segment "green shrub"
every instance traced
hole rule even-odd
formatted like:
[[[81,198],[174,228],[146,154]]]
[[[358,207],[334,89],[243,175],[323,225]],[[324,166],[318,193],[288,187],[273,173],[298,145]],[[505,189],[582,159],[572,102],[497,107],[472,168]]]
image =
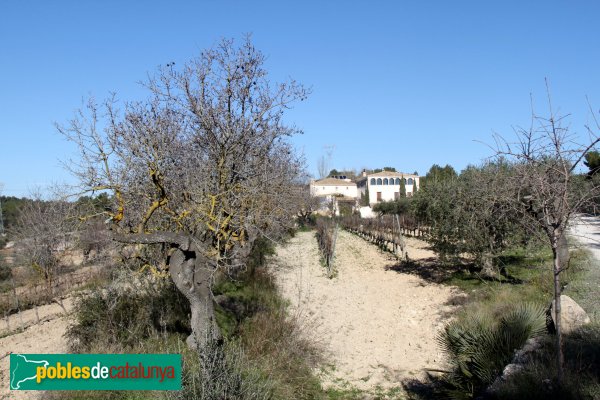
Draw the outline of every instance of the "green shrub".
[[[472,398],[493,382],[511,360],[515,351],[521,348],[529,338],[541,335],[545,330],[545,311],[542,307],[528,303],[524,303],[511,310],[503,312],[499,315],[479,312],[468,314],[448,324],[438,337],[438,341],[442,349],[447,356],[451,367],[450,372],[445,375],[444,380],[448,384],[447,393],[451,398],[460,399]]]
[[[404,215],[409,213],[411,205],[411,198],[402,197],[392,201],[385,201],[377,203],[373,207],[373,211],[379,213],[386,215]]]
[[[3,258],[2,254],[0,254],[0,282],[8,281],[12,276],[12,268],[7,264]]]
[[[75,307],[74,324],[69,327],[67,335],[71,349],[76,352],[85,352],[98,345],[118,346],[123,349],[127,349],[135,345],[141,340],[151,337],[155,333],[167,332],[187,334],[191,332],[189,324],[189,303],[175,287],[171,281],[161,279],[152,281],[143,279],[137,283],[133,279],[120,285],[112,285],[105,289],[97,289],[91,293],[81,295]]]
[[[550,338],[544,342],[544,346],[536,353],[531,361],[520,371],[497,387],[490,397],[497,400],[522,399],[534,400],[551,399],[600,399],[600,325],[592,324],[583,327],[577,331],[564,337],[565,373],[562,384],[556,384],[556,359],[554,341]]]
[[[317,216],[316,214],[310,213],[312,214],[307,214],[305,217],[297,219],[298,226],[298,230],[301,231],[307,231],[315,227]]]

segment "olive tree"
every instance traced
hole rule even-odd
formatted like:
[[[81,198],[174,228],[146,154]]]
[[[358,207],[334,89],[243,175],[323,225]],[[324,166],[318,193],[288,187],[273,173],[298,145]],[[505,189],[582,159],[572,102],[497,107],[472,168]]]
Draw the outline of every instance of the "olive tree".
[[[113,97],[101,104],[92,100],[67,124],[58,126],[59,131],[79,147],[80,159],[69,164],[71,170],[79,179],[83,192],[110,191],[115,204],[107,214],[114,240],[123,243],[151,245],[158,244],[168,247],[165,263],[169,274],[176,286],[190,302],[192,333],[188,339],[189,346],[199,346],[220,335],[215,321],[211,288],[216,271],[243,268],[254,242],[260,237],[275,239],[289,224],[298,210],[296,192],[304,178],[304,161],[295,152],[288,139],[299,131],[283,122],[284,111],[307,97],[308,90],[293,80],[277,84],[270,82],[264,67],[265,57],[247,38],[239,47],[231,40],[224,40],[178,69],[170,62],[144,83],[149,93],[148,100],[121,104]]]
[[[520,239],[519,215],[506,204],[506,191],[510,189],[510,167],[500,159],[498,162],[486,162],[479,166],[469,166],[457,176],[449,175],[442,179],[431,179],[413,198],[413,209],[417,217],[431,227],[430,241],[437,253],[444,257],[452,256],[457,257],[462,254],[467,253],[471,255],[484,277],[497,279],[501,270],[497,264],[498,256],[507,248]]]

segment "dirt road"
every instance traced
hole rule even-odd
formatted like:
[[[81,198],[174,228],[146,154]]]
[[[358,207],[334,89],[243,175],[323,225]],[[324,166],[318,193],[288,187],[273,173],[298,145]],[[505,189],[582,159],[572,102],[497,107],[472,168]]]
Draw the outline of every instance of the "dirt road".
[[[598,293],[600,290],[600,218],[581,215],[574,219],[569,230],[569,244],[571,248],[582,247],[591,254],[591,258],[587,267],[584,272],[584,276],[566,287],[565,293],[577,301],[579,305],[583,307],[592,321],[596,323],[600,321],[600,300]]]
[[[413,275],[402,274],[386,268],[396,263],[395,258],[362,239],[345,231],[340,231],[338,238],[335,265],[338,274],[332,279],[328,279],[321,265],[314,232],[299,233],[284,246],[279,247],[272,263],[278,283],[285,297],[290,300],[292,310],[309,329],[314,339],[322,344],[329,366],[321,372],[326,386],[340,387],[351,386],[364,390],[387,389],[400,386],[401,380],[420,376],[426,368],[440,368],[443,364],[442,356],[435,341],[435,336],[445,323],[447,314],[454,309],[446,303],[459,292],[449,287],[431,284]],[[408,249],[411,259],[427,258],[433,255],[420,241],[410,240]]]
[[[591,253],[597,261],[600,261],[600,218],[597,217],[581,215],[574,219],[570,227],[569,234],[578,242],[591,252]]]

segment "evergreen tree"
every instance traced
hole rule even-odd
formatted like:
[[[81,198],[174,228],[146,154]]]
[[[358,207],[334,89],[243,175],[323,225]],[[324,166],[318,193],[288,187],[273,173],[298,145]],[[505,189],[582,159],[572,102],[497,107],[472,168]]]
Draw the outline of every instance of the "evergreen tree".
[[[585,154],[585,159],[584,164],[589,170],[587,175],[592,176],[597,173],[600,169],[600,153],[597,151],[590,151]]]
[[[456,179],[458,175],[452,166],[448,165],[442,167],[436,164],[434,164],[427,173],[425,177],[422,178],[421,183],[424,187],[431,182],[438,182]]]
[[[400,180],[400,196],[401,198],[406,197],[406,191],[405,180],[403,176],[402,176]]]

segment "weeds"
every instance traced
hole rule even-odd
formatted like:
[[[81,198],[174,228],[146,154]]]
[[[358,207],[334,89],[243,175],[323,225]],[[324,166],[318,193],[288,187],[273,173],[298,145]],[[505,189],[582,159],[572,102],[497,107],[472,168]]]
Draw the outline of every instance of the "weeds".
[[[326,396],[311,368],[318,359],[317,351],[302,333],[298,322],[286,313],[286,304],[278,294],[272,277],[261,265],[272,249],[266,240],[255,247],[247,269],[232,279],[223,277],[214,288],[219,326],[225,334],[224,342],[212,342],[205,348],[195,351],[188,349],[184,341],[189,331],[189,305],[169,281],[139,276],[126,270],[114,276],[108,288],[81,295],[75,309],[75,324],[69,328],[68,337],[73,350],[91,352],[182,353],[183,388],[180,392],[154,392],[151,397],[166,400],[253,399],[320,399]],[[81,399],[95,399],[102,398],[131,400],[148,398],[148,392],[103,392],[103,397],[91,392],[77,392]],[[52,394],[50,399],[71,399],[70,392]]]
[[[523,370],[503,382],[489,397],[497,400],[520,399],[536,400],[549,399],[565,400],[574,399],[600,399],[600,325],[595,324],[584,327],[571,335],[566,335],[564,347],[566,363],[565,368],[565,375],[562,385],[558,385],[554,378],[556,374],[555,349],[550,337],[545,341],[541,351],[537,352]]]
[[[189,305],[183,296],[169,280],[160,280],[135,282],[136,277],[125,272],[120,278],[120,283],[111,285],[106,289],[97,289],[88,294],[81,294],[75,308],[75,323],[68,328],[67,335],[71,349],[76,352],[86,352],[99,343],[105,346],[118,346],[124,350],[135,346],[139,341],[150,337],[156,333],[164,332],[184,334],[189,334]]]

